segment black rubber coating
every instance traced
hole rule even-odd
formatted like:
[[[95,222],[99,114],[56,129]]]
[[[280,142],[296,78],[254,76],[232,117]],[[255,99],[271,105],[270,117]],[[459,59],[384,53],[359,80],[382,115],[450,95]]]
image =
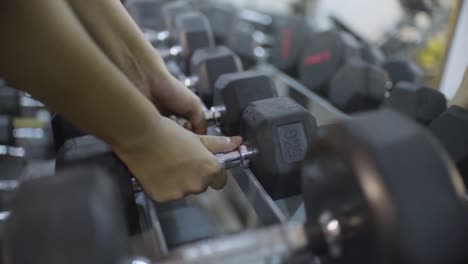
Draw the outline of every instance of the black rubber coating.
[[[279,199],[298,194],[300,193],[300,183],[299,166],[305,156],[307,149],[315,139],[317,131],[317,126],[316,121],[313,115],[300,105],[291,99],[284,97],[273,98],[261,100],[250,103],[243,112],[242,133],[246,142],[258,151],[253,160],[251,167],[255,175],[265,189],[273,199]]]
[[[384,100],[387,89],[387,84],[389,81],[386,73],[380,67],[358,60],[353,60],[341,67],[332,79],[329,90],[329,95],[330,102],[346,113],[352,113],[358,111],[374,109],[378,107],[382,102]]]
[[[458,106],[454,105],[450,107],[430,124],[429,128],[435,136],[445,148],[457,165],[457,166],[465,181],[465,184],[468,188],[468,110]]]
[[[394,85],[395,85],[399,82],[405,81],[406,82],[416,83],[420,84],[423,80],[423,72],[421,68],[413,62],[409,60],[405,59],[397,58],[393,58],[388,60],[383,64],[383,68],[388,72],[390,78]]]
[[[55,113],[51,121],[51,124],[54,142],[55,147],[55,151],[59,151],[59,150],[63,145],[68,140],[86,135],[86,134],[64,119],[59,115]]]
[[[342,244],[342,255],[335,263],[382,263],[427,264],[458,263],[467,256],[466,246],[468,239],[467,215],[464,186],[447,154],[434,138],[422,127],[399,113],[387,110],[357,115],[352,119],[330,126],[322,132],[311,148],[307,160],[303,166],[303,192],[309,224],[315,225],[328,214],[338,219],[341,226]]]
[[[242,112],[250,102],[265,99],[272,98],[277,96],[276,86],[270,77],[258,71],[248,71],[239,73],[223,74],[218,80],[215,85],[214,105],[224,105],[226,108],[226,113],[222,120],[224,134],[233,136],[234,135],[240,135],[240,129],[242,116]]]
[[[13,207],[13,212],[7,224],[7,238],[10,249],[11,263],[22,264],[36,263],[41,264],[61,264],[65,263],[76,264],[88,263],[95,264],[114,264],[129,256],[129,243],[121,213],[121,206],[117,187],[112,176],[97,168],[77,169],[64,172],[58,175],[30,180],[22,184],[18,190]]]
[[[331,80],[340,67],[351,59],[360,58],[361,56],[361,47],[357,40],[351,35],[347,33],[338,31],[327,31],[313,35],[309,38],[300,62],[299,75],[300,80],[305,86],[318,93],[326,96],[328,93],[328,85]]]
[[[413,83],[405,82],[399,82],[392,90],[389,97],[384,102],[384,106],[394,109],[423,124],[427,125],[447,109],[447,101],[444,95],[440,92],[434,89]]]
[[[184,62],[184,67],[189,75],[190,73],[190,60],[193,54],[197,49],[211,47],[215,46],[214,39],[211,27],[207,18],[202,14],[198,12],[190,12],[181,14],[176,17],[175,22],[176,31],[178,35],[178,41],[183,50]]]
[[[136,234],[139,230],[138,214],[131,180],[132,176],[128,169],[115,155],[109,146],[102,141],[92,136],[84,136],[71,139],[66,142],[58,152],[56,162],[56,171],[60,171],[67,168],[79,166],[98,166],[106,170],[117,179],[118,186],[120,191],[120,195],[128,230],[130,235]]]
[[[219,46],[215,47],[210,47],[196,50],[192,57],[191,64],[191,73],[199,78],[199,82],[197,86],[197,90],[198,94],[207,107],[211,107],[213,104],[213,96],[215,83],[222,74],[238,72],[242,71],[243,69],[242,63],[235,53],[228,48],[223,46]]]

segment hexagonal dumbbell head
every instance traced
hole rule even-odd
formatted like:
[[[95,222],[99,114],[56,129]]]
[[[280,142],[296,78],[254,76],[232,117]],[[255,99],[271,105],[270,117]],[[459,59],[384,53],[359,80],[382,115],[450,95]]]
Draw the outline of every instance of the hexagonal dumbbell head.
[[[385,93],[387,90],[388,78],[386,73],[378,67],[358,60],[355,60],[348,63],[338,70],[338,71],[331,82],[329,90],[329,98],[332,103],[333,104],[343,111],[349,113],[367,109],[372,109],[378,107],[385,98]]]
[[[225,114],[221,121],[223,125],[223,132],[227,135],[239,135],[242,112],[249,103],[254,101],[276,97],[277,95],[276,87],[272,79],[265,74],[257,71],[248,71],[239,73],[223,74],[218,80],[215,85],[214,105],[224,105],[226,110]]]
[[[297,76],[297,70],[300,58],[304,48],[306,46],[307,40],[313,32],[304,18],[292,16],[286,16],[284,17],[279,17],[274,20],[274,43],[270,58],[270,62],[279,69],[293,76]]]
[[[445,96],[438,91],[433,89],[416,84],[407,82],[399,82],[392,90],[389,97],[385,100],[383,105],[403,113],[415,120],[424,124],[428,124],[446,110],[447,106],[447,102]]]
[[[197,92],[204,103],[208,106],[212,106],[213,102],[213,96],[215,83],[222,74],[242,71],[243,68],[240,59],[229,48],[222,46],[213,47],[198,49],[193,55],[191,61],[191,74],[197,76],[199,80],[197,84]]]
[[[302,61],[300,61],[299,76],[301,82],[309,88],[318,93],[324,95],[328,95],[328,85],[332,78],[341,66],[351,59],[354,58],[360,57],[361,53],[361,47],[357,40],[351,35],[347,33],[335,31],[327,31],[311,36],[302,56]]]
[[[43,177],[26,181],[20,185],[13,203],[11,216],[7,224],[8,257],[14,263],[29,263],[33,258],[35,263],[65,263],[76,264],[80,263],[103,264],[119,263],[130,254],[128,235],[125,227],[122,210],[118,193],[118,188],[114,177],[102,170],[93,167],[91,168],[76,168],[62,172],[55,176]]]
[[[161,9],[164,3],[160,0],[130,0],[125,2],[125,6],[132,17],[139,26],[140,28],[151,29],[157,31],[163,30],[163,26],[164,24],[163,20],[161,16]]]
[[[336,263],[381,263],[426,264],[459,263],[467,254],[465,245],[468,238],[467,218],[465,191],[460,177],[449,160],[445,151],[424,128],[397,112],[386,109],[358,115],[353,118],[330,126],[324,129],[311,148],[302,169],[304,202],[308,219],[312,219],[317,226],[335,218],[329,230],[330,238],[336,238],[330,251],[334,257]]]
[[[161,14],[166,30],[170,32],[173,34],[172,39],[176,39],[177,35],[175,31],[175,20],[177,16],[185,13],[193,11],[193,9],[191,5],[187,1],[181,0],[176,0],[178,1],[169,2],[163,5],[161,10]]]
[[[317,125],[314,116],[304,108],[290,98],[282,97],[267,99],[253,102],[249,104],[243,113],[242,133],[251,148],[255,149],[256,154],[253,158],[251,167],[255,175],[263,186],[273,199],[279,199],[300,193],[300,179],[299,166],[312,142],[315,138],[317,133]]]
[[[465,185],[468,186],[468,114],[468,110],[458,106],[454,105],[450,107],[430,124],[429,128],[436,137],[445,148],[455,162],[460,172],[465,180]]]
[[[178,40],[179,44],[182,48],[183,52],[183,57],[184,65],[185,69],[189,70],[190,60],[193,54],[197,49],[209,47],[214,47],[214,37],[208,19],[202,14],[198,12],[189,12],[176,16],[175,23],[176,31],[178,35]]]
[[[409,60],[404,59],[394,58],[395,59],[390,59],[385,62],[382,66],[388,73],[391,80],[395,86],[399,82],[403,81],[415,83],[421,83],[423,78],[423,72],[421,68],[413,62]]]

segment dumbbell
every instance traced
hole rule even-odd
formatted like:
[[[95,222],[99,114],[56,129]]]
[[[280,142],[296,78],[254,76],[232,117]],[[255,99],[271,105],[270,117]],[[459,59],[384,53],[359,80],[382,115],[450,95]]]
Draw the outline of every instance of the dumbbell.
[[[465,180],[465,183],[468,183],[468,110],[465,109],[456,105],[452,105],[444,112],[431,122],[429,126],[429,129],[435,136],[448,152]]]
[[[423,80],[424,74],[421,68],[412,61],[406,59],[400,58],[390,58],[381,66],[386,70],[389,75],[390,79],[394,85],[401,81],[419,84],[421,84]]]
[[[127,168],[118,158],[107,144],[97,138],[88,135],[74,138],[66,141],[57,154],[56,169],[58,171],[66,170],[71,167],[83,167],[98,166],[103,168],[115,178],[119,187],[120,196],[123,197],[123,207],[128,230],[130,235],[138,234],[139,230],[139,222],[137,208],[135,202],[134,193],[142,190]],[[205,239],[219,235],[219,231],[211,217],[198,207],[190,206],[184,199],[179,201],[156,204],[156,209],[158,214],[158,218],[163,229],[167,246],[171,248],[198,240]]]
[[[179,0],[170,2],[155,0],[156,1],[148,0],[133,0],[126,3],[127,9],[139,26],[140,25],[144,25],[149,22],[149,26],[141,28],[145,36],[155,47],[172,45],[177,42],[177,33],[175,27],[175,20],[178,15],[194,11],[191,5],[187,1]],[[153,25],[157,21],[159,25]]]
[[[273,40],[271,36],[271,31],[273,20],[272,16],[248,9],[243,9],[238,12],[236,17],[232,23],[227,41],[227,45],[235,51],[245,64],[249,66],[254,64],[258,61],[265,60],[269,55],[269,51],[273,43]]]
[[[134,197],[134,190],[138,190],[138,186],[134,188],[135,184],[132,176],[125,165],[114,155],[110,147],[102,141],[92,136],[87,135],[79,137],[72,138],[64,142],[63,146],[58,150],[55,165],[56,172],[75,167],[89,167],[91,166],[100,167],[104,169],[115,178],[118,184],[120,196],[122,197],[122,206],[125,213],[125,217],[128,231],[132,234],[137,233],[139,227],[138,223],[137,210]]]
[[[314,31],[307,23],[304,18],[295,16],[285,16],[279,17],[280,16],[274,18],[273,23],[273,46],[268,61],[280,70],[293,77],[297,77],[298,67],[300,58],[304,49],[308,44],[308,38]]]
[[[181,76],[180,78],[187,86],[198,94],[205,104],[209,107],[213,106],[213,98],[217,90],[221,90],[225,87],[220,84],[220,88],[215,91],[215,83],[222,74],[238,72],[242,71],[242,66],[238,57],[230,50],[222,45],[217,47],[207,48],[197,50],[194,54],[191,61],[191,72],[195,74],[191,77]],[[52,130],[54,138],[55,149],[58,151],[65,141],[76,137],[83,136],[86,134],[75,127],[65,120],[56,113],[52,119]],[[211,120],[216,122],[217,118],[213,118],[217,115],[218,109],[213,111],[205,113]],[[222,104],[220,100],[221,95],[216,95],[217,103]],[[228,115],[230,120],[231,116],[229,111]]]
[[[276,97],[252,102],[243,110],[241,124],[241,134],[244,138],[244,144],[233,152],[216,154],[222,167],[228,169],[240,166],[251,168],[256,177],[271,197],[275,200],[298,194],[300,189],[299,170],[299,164],[303,159],[307,149],[315,139],[317,132],[317,124],[313,115],[292,99],[284,97]]]
[[[313,91],[327,97],[330,81],[341,66],[353,59],[360,58],[361,56],[361,45],[351,34],[341,31],[331,30],[311,35],[307,41],[308,44],[303,52],[299,68],[299,79],[303,84]]]
[[[10,263],[23,264],[34,262],[40,264],[78,263],[111,264],[119,263],[130,255],[129,249],[130,245],[122,214],[120,199],[114,177],[101,170],[89,168],[76,168],[60,173],[55,176],[43,177],[23,182],[16,191],[12,206],[12,211],[6,222],[6,235],[5,239],[8,246],[3,248]]]
[[[196,50],[191,58],[190,67],[191,76],[183,76],[180,78],[187,87],[197,93],[206,106],[211,107],[213,104],[213,100],[215,83],[222,74],[239,72],[243,70],[242,63],[236,54],[226,47],[222,46],[218,46],[214,47],[209,47]]]
[[[327,127],[313,143],[301,167],[303,196],[307,219],[305,223],[287,223],[194,244],[171,252],[161,264],[176,263],[220,263],[226,259],[246,263],[265,260],[278,259],[288,263],[310,263],[314,262],[355,263],[448,264],[463,263],[468,254],[465,246],[468,240],[466,193],[460,185],[461,179],[443,149],[426,130],[400,114],[386,109],[359,115],[354,118]],[[228,248],[224,245],[235,245]]]
[[[276,86],[270,77],[258,71],[252,71],[224,74],[220,76],[215,84],[215,89],[213,99],[215,105],[205,112],[205,117],[209,124],[213,124],[221,127],[224,134],[232,136],[240,134],[240,125],[242,117],[242,112],[249,103],[258,100],[272,98],[277,96]]]
[[[447,109],[447,101],[444,95],[440,92],[434,89],[414,83],[406,82],[398,82],[392,89],[388,96],[384,101],[383,106],[394,109],[423,124],[427,125],[441,114]]]
[[[189,69],[190,60],[193,54],[197,49],[210,47],[214,47],[214,37],[208,19],[203,14],[196,12],[186,12],[188,13],[179,14],[175,19],[175,28],[177,36],[177,45],[167,49],[158,49],[158,52],[164,60],[174,59],[182,64],[185,72],[189,73],[190,67]]]
[[[352,113],[358,111],[374,109],[380,106],[391,85],[386,72],[379,67],[358,59],[355,59],[348,62],[339,69],[331,80],[328,91],[328,98],[331,103],[346,113]]]
[[[204,12],[207,16],[213,29],[213,33],[215,37],[216,43],[220,44],[225,45],[227,44],[227,40],[230,35],[230,29],[234,23],[237,16],[238,12],[237,8],[231,4],[225,3],[212,2],[205,12]]]

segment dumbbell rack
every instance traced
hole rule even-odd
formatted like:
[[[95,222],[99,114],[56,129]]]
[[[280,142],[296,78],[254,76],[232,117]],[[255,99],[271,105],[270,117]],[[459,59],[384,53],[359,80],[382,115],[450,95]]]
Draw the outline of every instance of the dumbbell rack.
[[[229,171],[256,215],[260,226],[267,226],[284,223],[289,220],[301,221],[305,221],[305,216],[302,199],[300,196],[289,197],[285,199],[274,201],[268,194],[256,178],[254,174],[250,169],[238,167]],[[308,102],[307,106],[308,110],[312,112],[317,119],[318,123],[323,126],[341,120],[350,118],[350,116],[342,112],[313,92],[308,89],[300,83],[269,64],[259,64],[256,69],[272,76],[280,89],[287,93],[287,89],[293,89],[303,96]],[[169,251],[162,229],[159,219],[155,203],[148,197],[142,193],[137,195],[137,202],[143,207],[145,212],[142,214],[151,232],[151,241],[144,241],[150,244],[152,249],[163,255],[167,254]],[[222,135],[218,127],[208,127],[208,135]]]

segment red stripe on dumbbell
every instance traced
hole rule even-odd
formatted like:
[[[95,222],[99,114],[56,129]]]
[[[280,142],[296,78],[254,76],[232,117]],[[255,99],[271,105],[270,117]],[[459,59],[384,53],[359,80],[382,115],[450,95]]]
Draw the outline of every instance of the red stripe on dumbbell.
[[[283,48],[282,53],[283,59],[288,59],[290,55],[291,43],[291,39],[292,33],[290,29],[284,29],[283,32],[283,36],[282,40],[283,44]]]
[[[330,60],[331,56],[331,54],[329,50],[326,50],[309,56],[304,59],[304,65],[306,66],[318,64],[322,63],[325,61],[326,61]]]

